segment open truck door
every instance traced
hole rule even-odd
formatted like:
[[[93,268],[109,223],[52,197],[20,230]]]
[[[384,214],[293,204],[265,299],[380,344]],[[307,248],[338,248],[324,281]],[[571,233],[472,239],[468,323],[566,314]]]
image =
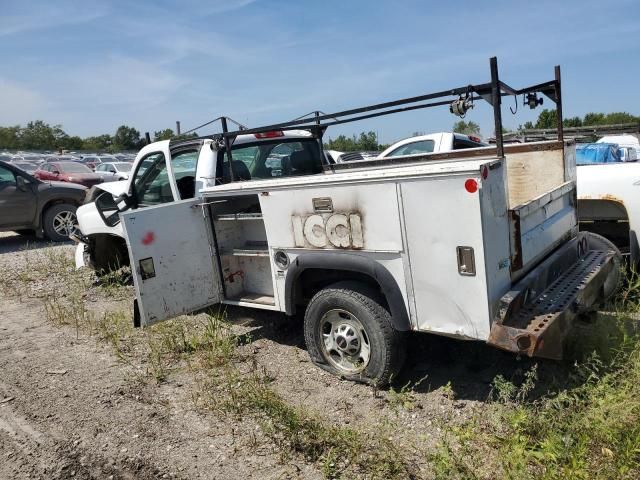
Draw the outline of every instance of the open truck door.
[[[140,326],[146,326],[184,314],[196,311],[221,301],[222,295],[219,266],[207,206],[201,204],[201,200],[192,199],[120,213],[124,230],[137,296],[137,312],[133,322]]]

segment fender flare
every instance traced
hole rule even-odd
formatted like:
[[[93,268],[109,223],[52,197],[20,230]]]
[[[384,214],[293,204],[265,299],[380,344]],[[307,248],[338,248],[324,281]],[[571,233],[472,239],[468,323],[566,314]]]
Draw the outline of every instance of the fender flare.
[[[382,293],[385,297],[390,309],[394,328],[399,331],[406,331],[411,330],[411,326],[401,291],[391,273],[382,265],[368,257],[362,255],[341,253],[321,252],[310,254],[301,254],[288,266],[285,282],[285,310],[287,315],[295,314],[294,293],[300,276],[306,269],[327,269],[359,273],[369,276],[380,286]]]

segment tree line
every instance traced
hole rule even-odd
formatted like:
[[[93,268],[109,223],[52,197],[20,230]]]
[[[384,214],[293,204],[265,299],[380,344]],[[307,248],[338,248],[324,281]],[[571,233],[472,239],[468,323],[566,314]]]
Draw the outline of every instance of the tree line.
[[[132,127],[124,125],[119,126],[114,134],[105,134],[83,138],[67,134],[59,124],[51,125],[41,120],[28,122],[25,127],[18,125],[0,128],[0,149],[13,150],[83,150],[113,152],[132,150],[138,150],[146,144],[146,140],[142,138],[139,131]],[[171,128],[154,132],[153,141],[166,140],[176,136]],[[195,133],[189,136],[198,136]]]
[[[632,123],[640,123],[640,116],[635,116],[626,112],[599,113],[591,112],[582,117],[577,116],[563,119],[563,127],[599,126]],[[543,109],[539,115],[535,123],[529,121],[520,126],[518,130],[529,129],[548,129],[555,128],[557,123],[557,117],[556,110]]]
[[[335,150],[344,152],[353,151],[380,151],[385,149],[390,145],[383,144],[379,144],[377,133],[373,131],[361,132],[357,137],[354,133],[350,138],[345,135],[340,135],[334,139],[329,138],[327,142],[324,143],[324,148],[328,150]]]
[[[69,135],[64,131],[62,125],[50,125],[41,120],[28,122],[25,127],[18,125],[0,128],[0,149],[13,150],[80,150],[113,152],[131,150],[140,150],[147,142],[136,128],[124,125],[119,126],[113,135],[107,134],[83,138]],[[329,138],[324,145],[325,149],[343,151],[380,151],[387,148],[389,144],[380,144],[375,130],[350,136],[340,135],[334,139]],[[591,112],[582,117],[577,116],[563,119],[564,127],[596,126],[629,123],[640,123],[640,117],[624,112],[599,113]],[[550,129],[556,126],[556,110],[543,109],[535,122],[528,121],[518,127],[518,131],[526,129]],[[474,122],[461,120],[453,124],[452,131],[460,133],[480,136],[480,126]],[[171,128],[153,132],[153,142],[177,137]],[[413,136],[424,134],[424,132],[414,132]],[[196,132],[187,137],[197,137]],[[177,138],[187,138],[183,135]]]

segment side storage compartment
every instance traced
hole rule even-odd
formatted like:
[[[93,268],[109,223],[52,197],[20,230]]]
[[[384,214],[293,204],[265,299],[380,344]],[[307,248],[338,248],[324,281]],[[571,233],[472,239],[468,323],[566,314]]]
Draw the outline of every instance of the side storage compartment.
[[[225,303],[242,305],[246,303],[268,307],[276,307],[270,258],[265,227],[257,195],[245,195],[214,200],[211,205],[212,215],[217,243],[219,250],[222,275],[225,292]]]

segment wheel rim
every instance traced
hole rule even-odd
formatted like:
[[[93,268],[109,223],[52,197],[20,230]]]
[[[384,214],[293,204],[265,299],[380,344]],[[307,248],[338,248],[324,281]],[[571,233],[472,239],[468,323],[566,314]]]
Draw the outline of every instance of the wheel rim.
[[[69,211],[62,211],[55,215],[53,219],[53,230],[59,235],[67,237],[76,231],[77,225],[77,221],[76,216],[73,212]]]
[[[361,322],[351,313],[342,309],[332,309],[325,313],[321,320],[320,324],[324,354],[328,361],[339,371],[346,374],[352,374],[362,372],[368,365],[370,358],[370,345],[368,336]]]

